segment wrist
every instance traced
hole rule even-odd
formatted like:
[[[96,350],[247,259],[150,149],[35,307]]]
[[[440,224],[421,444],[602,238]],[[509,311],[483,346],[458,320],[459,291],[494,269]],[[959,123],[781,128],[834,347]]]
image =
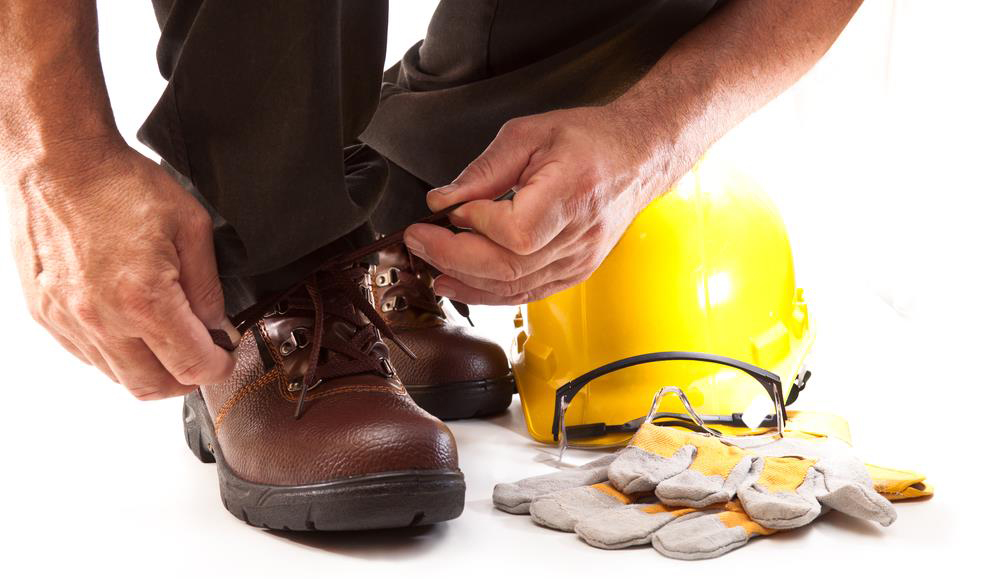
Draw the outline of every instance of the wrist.
[[[715,66],[701,62],[697,74],[679,74],[675,71],[691,70],[690,58],[681,51],[672,54],[668,53],[652,72],[606,106],[640,131],[640,140],[650,152],[650,161],[654,168],[670,178],[671,184],[689,170],[721,134],[729,119],[723,119],[726,107],[719,102],[720,96],[719,74]]]
[[[31,146],[26,146],[11,150],[6,147],[0,160],[0,177],[11,193],[15,192],[27,183],[51,182],[85,177],[129,149],[127,145],[118,133],[96,134],[85,136],[75,136],[34,142]]]
[[[703,151],[698,148],[694,139],[690,138],[693,132],[681,116],[671,114],[655,100],[638,98],[627,94],[605,105],[606,113],[615,119],[615,123],[622,129],[620,134],[628,136],[621,140],[633,149],[635,164],[634,170],[639,182],[643,183],[640,193],[643,205],[663,194],[697,161]]]

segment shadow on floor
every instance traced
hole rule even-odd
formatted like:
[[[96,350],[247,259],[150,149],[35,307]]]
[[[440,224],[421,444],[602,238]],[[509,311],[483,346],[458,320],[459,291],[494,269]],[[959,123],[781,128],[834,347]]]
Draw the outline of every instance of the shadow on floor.
[[[877,523],[853,517],[836,511],[833,511],[822,517],[823,522],[837,529],[866,536],[873,537],[882,536],[884,532],[882,527]]]
[[[417,557],[432,549],[445,538],[449,525],[447,523],[404,528],[366,531],[319,532],[280,531],[270,530],[265,532],[273,536],[303,547],[356,558],[376,560],[387,559],[397,560]]]

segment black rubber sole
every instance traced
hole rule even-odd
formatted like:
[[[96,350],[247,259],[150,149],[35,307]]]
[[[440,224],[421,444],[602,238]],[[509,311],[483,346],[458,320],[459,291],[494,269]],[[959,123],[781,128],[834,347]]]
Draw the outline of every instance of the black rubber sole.
[[[185,396],[183,413],[185,434],[189,448],[201,462],[217,464],[222,502],[229,512],[252,526],[278,530],[319,531],[363,530],[397,528],[437,523],[458,517],[464,509],[465,485],[463,473],[456,471],[399,471],[355,477],[316,484],[287,486],[262,484],[244,480],[234,474],[222,456],[207,409],[199,391],[195,391]]]
[[[513,374],[509,373],[503,377],[473,381],[457,382],[433,385],[406,385],[407,392],[420,407],[441,420],[454,420],[494,415],[505,411],[510,405],[516,388]]]

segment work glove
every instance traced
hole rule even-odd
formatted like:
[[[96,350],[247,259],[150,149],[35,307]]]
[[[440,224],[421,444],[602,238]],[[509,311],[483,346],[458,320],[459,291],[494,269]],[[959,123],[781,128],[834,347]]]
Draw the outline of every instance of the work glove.
[[[581,487],[586,488],[593,484],[607,481],[608,466],[619,456],[620,452],[607,454],[597,459],[577,467],[528,478],[512,483],[503,483],[495,485],[493,495],[494,507],[512,514],[528,514],[532,502],[537,498],[554,492]]]
[[[608,477],[614,487],[629,495],[651,492],[665,505],[699,507],[726,502],[738,497],[746,514],[754,521],[770,529],[789,529],[804,526],[817,518],[826,507],[855,517],[871,520],[887,526],[895,520],[896,514],[889,501],[877,493],[863,462],[856,458],[847,444],[837,439],[807,436],[800,438],[792,432],[782,438],[764,443],[755,442],[751,437],[728,444],[718,438],[646,423],[639,430],[624,450],[608,467]]]
[[[572,531],[590,545],[605,549],[615,549],[650,544],[660,553],[671,558],[690,560],[714,558],[745,545],[752,538],[779,532],[758,524],[747,516],[738,500],[698,508],[690,507],[674,507],[662,504],[651,495],[636,497],[619,492],[606,482],[593,485],[562,490],[539,497],[530,504],[531,519],[540,525],[564,531]]]
[[[669,557],[683,559],[701,559],[715,557],[740,547],[756,536],[773,534],[779,530],[760,524],[748,516],[739,500],[730,500],[702,507],[672,506],[664,504],[651,492],[628,494],[619,491],[607,480],[610,467],[630,452],[626,449],[572,469],[529,478],[515,483],[497,485],[494,491],[494,504],[498,509],[517,514],[529,513],[537,524],[565,531],[574,531],[590,545],[611,549],[651,543],[656,550]],[[865,469],[873,480],[873,487],[889,500],[900,500],[933,495],[933,489],[919,473],[865,464]],[[792,431],[788,437],[824,440],[825,436]],[[635,463],[634,458],[619,467]],[[836,445],[847,446],[838,440]]]

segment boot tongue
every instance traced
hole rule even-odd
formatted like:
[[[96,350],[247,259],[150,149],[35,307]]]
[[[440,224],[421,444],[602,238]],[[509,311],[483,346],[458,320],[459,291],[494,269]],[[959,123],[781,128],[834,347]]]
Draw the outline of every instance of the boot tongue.
[[[338,295],[333,292],[328,292],[324,297],[326,311],[334,311],[342,307],[345,317],[326,316],[324,330],[331,333],[348,342],[352,342],[362,332],[371,334],[367,342],[368,347],[364,350],[376,359],[389,357],[389,351],[380,334],[366,314],[348,301],[343,295]],[[372,275],[371,268],[362,264],[356,264],[347,270],[352,280],[357,282],[358,291],[364,296],[366,302],[374,309],[374,296],[371,283]],[[346,355],[333,351],[327,351],[327,360],[335,360],[340,358],[347,359]]]
[[[294,415],[296,419],[302,416],[308,391],[324,383],[351,376],[374,375],[390,378],[396,373],[390,362],[388,349],[382,341],[381,332],[385,333],[390,339],[394,339],[392,331],[374,310],[369,268],[355,265],[324,268],[309,276],[302,285],[313,306],[314,319],[312,341],[308,351]],[[403,351],[412,356],[412,351],[396,340]]]

